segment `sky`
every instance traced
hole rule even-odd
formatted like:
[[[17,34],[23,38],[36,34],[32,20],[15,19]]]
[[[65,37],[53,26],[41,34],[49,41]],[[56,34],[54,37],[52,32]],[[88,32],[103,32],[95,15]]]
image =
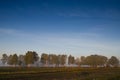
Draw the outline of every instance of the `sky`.
[[[48,54],[52,53],[57,54],[65,54],[69,55],[70,54],[77,57],[83,56],[87,56],[93,54],[97,54],[106,56],[110,57],[111,56],[116,56],[120,58],[120,4],[119,6],[120,2],[119,0],[0,0],[0,55],[4,53],[11,54],[17,53],[18,54],[24,54],[28,51],[36,51],[39,55],[42,53],[48,53]]]

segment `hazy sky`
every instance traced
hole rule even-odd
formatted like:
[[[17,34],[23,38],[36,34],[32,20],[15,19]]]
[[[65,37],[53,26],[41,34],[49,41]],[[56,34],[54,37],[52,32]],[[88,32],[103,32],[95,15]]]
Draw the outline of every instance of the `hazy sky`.
[[[26,51],[30,50],[35,51],[41,54],[41,53],[46,52],[46,53],[65,54],[71,54],[78,57],[83,55],[98,54],[108,56],[108,57],[112,55],[119,57],[120,57],[120,0],[0,0],[0,54],[6,53],[11,54],[15,53],[20,54],[25,54]]]

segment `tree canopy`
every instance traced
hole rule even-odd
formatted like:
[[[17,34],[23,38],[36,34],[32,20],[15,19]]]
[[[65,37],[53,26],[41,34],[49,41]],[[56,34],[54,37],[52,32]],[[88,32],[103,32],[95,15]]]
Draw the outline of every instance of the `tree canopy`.
[[[114,67],[118,67],[119,65],[119,60],[114,56],[112,56],[108,61],[108,65],[110,65]]]

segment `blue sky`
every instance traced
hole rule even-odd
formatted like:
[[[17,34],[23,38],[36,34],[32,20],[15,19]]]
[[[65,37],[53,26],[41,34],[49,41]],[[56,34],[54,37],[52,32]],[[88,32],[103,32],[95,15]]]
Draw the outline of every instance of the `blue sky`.
[[[77,57],[84,55],[97,54],[104,55],[109,57],[113,55],[119,57],[120,57],[120,4],[119,6],[120,2],[119,0],[1,0],[0,3],[0,52],[1,54],[6,53],[11,54],[15,53],[20,54],[25,54],[25,52],[29,50],[33,50],[39,53],[40,54],[44,52],[48,53],[63,54],[71,54]]]

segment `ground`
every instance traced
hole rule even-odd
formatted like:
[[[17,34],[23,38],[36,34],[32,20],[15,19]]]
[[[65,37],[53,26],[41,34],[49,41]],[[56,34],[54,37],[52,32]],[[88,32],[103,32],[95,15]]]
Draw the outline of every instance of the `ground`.
[[[19,67],[15,68],[10,68],[6,67],[8,68],[0,68],[0,80],[120,80],[120,68],[71,68],[73,67],[69,68],[64,67],[60,68],[62,67],[58,68],[23,68]]]

